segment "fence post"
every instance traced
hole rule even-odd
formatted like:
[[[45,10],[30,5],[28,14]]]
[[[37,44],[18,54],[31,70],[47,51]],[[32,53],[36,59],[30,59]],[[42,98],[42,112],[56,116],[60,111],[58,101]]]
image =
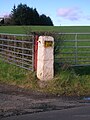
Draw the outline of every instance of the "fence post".
[[[37,58],[38,46],[38,36],[37,34],[34,38],[34,70],[37,71]]]
[[[52,79],[54,75],[54,69],[53,65],[54,61],[54,53],[53,55],[54,47],[54,38],[50,36],[40,36],[38,40],[38,48],[37,63],[37,76],[39,80],[43,81],[47,81]]]
[[[78,43],[77,38],[77,32],[75,35],[75,65],[77,65],[78,61],[78,44],[77,41]]]

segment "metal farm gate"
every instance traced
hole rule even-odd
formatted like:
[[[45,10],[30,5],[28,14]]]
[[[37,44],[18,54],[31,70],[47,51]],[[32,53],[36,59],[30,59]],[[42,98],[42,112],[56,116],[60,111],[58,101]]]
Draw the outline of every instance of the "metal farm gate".
[[[61,65],[66,65],[64,64],[71,66],[83,66],[90,65],[90,33],[56,33],[55,36],[55,45],[54,49],[55,53],[55,62]],[[35,46],[34,39],[34,35],[16,34],[8,34],[0,33],[0,58],[9,63],[15,64],[15,65],[26,69],[31,70],[33,71],[35,66],[34,65],[34,64],[38,65],[36,63],[37,58],[34,55],[37,53],[33,54],[38,50],[35,50],[34,48],[36,45],[36,49],[37,49],[37,41],[36,39],[36,44]]]
[[[72,66],[83,66],[90,65],[90,33],[60,33],[56,35],[58,36],[57,37],[55,41],[55,47],[56,51],[55,58],[55,62],[56,62],[60,64],[66,64]]]
[[[0,33],[0,59],[2,59],[7,62],[10,63],[12,63],[18,66],[26,69],[31,70],[33,71],[34,66],[33,68],[34,50],[34,36],[32,35],[16,34],[8,34]]]

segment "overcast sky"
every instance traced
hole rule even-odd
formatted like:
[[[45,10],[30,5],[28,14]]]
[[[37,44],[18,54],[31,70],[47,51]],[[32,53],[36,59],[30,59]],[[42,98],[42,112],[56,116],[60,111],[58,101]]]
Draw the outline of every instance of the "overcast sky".
[[[68,25],[66,26],[72,25],[74,26],[79,25],[77,26],[81,25],[83,25],[81,26],[86,25],[90,26],[90,0],[0,0],[0,17],[5,16],[3,15],[8,15],[11,11],[15,3],[16,6],[21,3],[23,4],[27,4],[27,6],[31,7],[36,8],[39,13],[40,14],[44,14],[48,16],[50,16],[50,17],[52,20],[55,26],[64,26]]]

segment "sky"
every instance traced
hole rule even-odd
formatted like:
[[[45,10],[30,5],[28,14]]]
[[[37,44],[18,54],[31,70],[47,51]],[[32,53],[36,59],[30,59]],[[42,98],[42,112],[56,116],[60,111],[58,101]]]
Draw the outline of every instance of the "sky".
[[[0,0],[0,17],[2,17],[11,13],[11,11],[15,3],[16,6],[21,3],[24,4],[28,4],[26,5],[30,7],[31,8],[36,8],[39,14],[45,14],[45,15],[50,17],[53,22],[55,26],[90,26],[90,0]]]

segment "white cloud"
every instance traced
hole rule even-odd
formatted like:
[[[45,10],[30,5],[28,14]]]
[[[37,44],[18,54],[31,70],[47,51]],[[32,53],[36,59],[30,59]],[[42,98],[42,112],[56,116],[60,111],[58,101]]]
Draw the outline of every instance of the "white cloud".
[[[4,13],[0,13],[0,17],[8,16],[10,14],[7,12],[2,12]]]
[[[85,17],[88,19],[86,20],[90,20],[90,15],[89,15]]]
[[[59,17],[64,17],[62,18],[68,19],[72,21],[79,20],[81,17],[82,12],[79,8],[75,7],[73,8],[62,8],[58,9],[57,14]]]

